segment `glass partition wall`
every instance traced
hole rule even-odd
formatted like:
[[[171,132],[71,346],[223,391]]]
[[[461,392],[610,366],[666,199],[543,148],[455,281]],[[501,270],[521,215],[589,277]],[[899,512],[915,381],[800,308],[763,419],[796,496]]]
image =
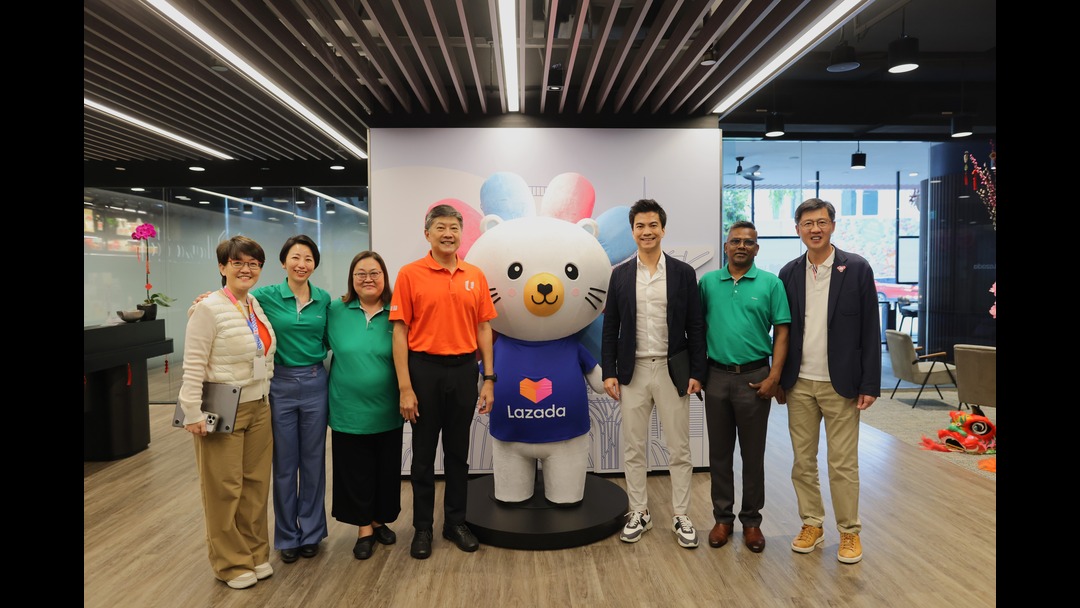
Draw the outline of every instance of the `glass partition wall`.
[[[852,169],[850,160],[856,148],[848,142],[724,141],[723,208],[722,242],[731,224],[742,219],[755,223],[760,246],[755,265],[776,274],[784,264],[806,251],[794,228],[794,210],[804,200],[817,197],[832,203],[836,210],[836,228],[832,241],[837,247],[863,255],[871,263],[878,286],[883,328],[896,328],[901,307],[919,304],[920,190],[925,192],[929,177],[930,143],[864,142],[858,148],[869,157],[867,169]]]
[[[170,307],[158,307],[157,318],[166,320],[166,336],[173,339],[174,353],[149,360],[151,402],[175,402],[182,374],[181,368],[187,312],[195,296],[221,287],[215,252],[219,242],[240,234],[256,240],[265,250],[266,262],[258,286],[283,282],[286,276],[278,257],[285,239],[296,234],[307,234],[319,245],[321,261],[311,280],[337,297],[345,292],[349,264],[355,254],[369,248],[371,242],[367,187],[271,187],[257,192],[247,188],[149,188],[144,190],[84,188],[84,327],[123,322],[115,311],[133,310],[151,294],[160,293],[176,299]],[[131,238],[138,224],[153,224],[157,235],[145,241]]]

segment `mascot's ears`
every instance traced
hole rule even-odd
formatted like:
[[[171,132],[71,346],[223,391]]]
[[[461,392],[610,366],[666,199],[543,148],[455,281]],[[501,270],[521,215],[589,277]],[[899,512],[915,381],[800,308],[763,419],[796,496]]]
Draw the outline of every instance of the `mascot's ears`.
[[[489,214],[480,219],[479,228],[481,234],[506,221],[497,214]],[[583,218],[575,223],[591,235],[599,240],[600,226],[598,222],[591,218]]]
[[[501,223],[504,221],[499,215],[493,214],[488,214],[481,218],[479,225],[479,229],[481,234]]]

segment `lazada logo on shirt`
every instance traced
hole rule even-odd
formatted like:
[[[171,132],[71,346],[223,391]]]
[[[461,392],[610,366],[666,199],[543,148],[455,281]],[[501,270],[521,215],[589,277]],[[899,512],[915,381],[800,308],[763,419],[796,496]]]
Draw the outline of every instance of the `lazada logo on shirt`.
[[[552,394],[552,383],[550,379],[544,378],[538,381],[527,379],[522,380],[519,384],[519,390],[521,395],[534,403],[538,403]]]

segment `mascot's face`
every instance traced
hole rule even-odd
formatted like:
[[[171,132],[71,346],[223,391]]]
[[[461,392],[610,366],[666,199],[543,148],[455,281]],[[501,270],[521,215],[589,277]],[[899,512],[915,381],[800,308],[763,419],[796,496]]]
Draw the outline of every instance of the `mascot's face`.
[[[492,327],[501,334],[527,341],[554,340],[574,334],[594,321],[603,312],[611,269],[609,258],[598,240],[598,226],[595,220],[583,219],[576,224],[552,217],[534,216],[504,221],[490,214],[481,220],[481,235],[469,250],[467,261],[481,268],[486,276],[498,316],[491,321]]]

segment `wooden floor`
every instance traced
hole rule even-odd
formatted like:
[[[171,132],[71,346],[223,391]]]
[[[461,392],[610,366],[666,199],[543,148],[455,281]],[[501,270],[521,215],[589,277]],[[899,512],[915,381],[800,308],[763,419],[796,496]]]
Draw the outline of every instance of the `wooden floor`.
[[[996,482],[963,469],[863,424],[860,443],[862,537],[864,560],[849,566],[836,561],[837,538],[825,474],[822,481],[827,509],[825,545],[810,555],[793,553],[788,545],[800,526],[790,474],[792,456],[786,429],[786,408],[773,405],[767,456],[767,501],[762,528],[768,543],[764,553],[754,554],[743,545],[739,524],[733,542],[717,550],[708,546],[706,536],[712,525],[708,472],[694,474],[690,515],[698,529],[701,545],[693,551],[679,547],[671,530],[670,484],[666,474],[649,475],[648,488],[654,527],[638,544],[623,544],[616,535],[586,546],[552,551],[525,551],[482,546],[477,553],[465,554],[441,537],[441,481],[438,496],[433,556],[423,561],[410,558],[411,489],[407,479],[401,484],[403,512],[393,527],[400,535],[397,545],[377,546],[371,560],[357,561],[351,554],[357,530],[330,518],[330,533],[317,557],[284,565],[275,551],[270,559],[276,574],[245,590],[233,590],[213,577],[207,558],[201,505],[190,435],[169,425],[172,405],[151,405],[151,447],[125,460],[84,463],[84,608],[302,606],[502,607],[565,606],[579,607],[694,606],[767,607],[865,606],[904,607],[957,603],[969,608],[996,606]],[[825,450],[822,444],[819,466],[826,471]]]

